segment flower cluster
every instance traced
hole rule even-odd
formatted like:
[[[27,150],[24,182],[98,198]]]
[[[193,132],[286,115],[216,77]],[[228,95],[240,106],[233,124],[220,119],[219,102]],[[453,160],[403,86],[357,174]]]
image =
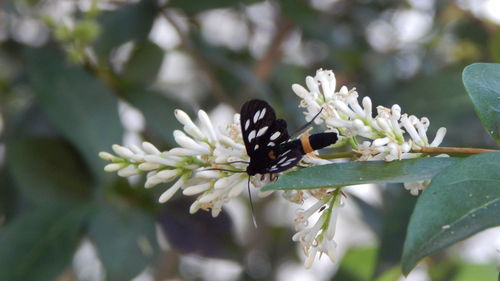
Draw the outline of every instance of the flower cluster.
[[[358,94],[355,89],[349,90],[344,86],[336,93],[336,77],[332,71],[318,70],[315,77],[307,76],[306,81],[307,89],[297,84],[292,85],[293,91],[302,99],[300,106],[306,108],[305,116],[308,121],[322,109],[320,116],[314,122],[318,124],[324,123],[328,129],[339,133],[340,137],[348,140],[360,155],[358,159],[362,161],[371,160],[382,160],[389,161],[420,157],[421,153],[414,152],[423,147],[437,147],[442,141],[447,130],[443,127],[438,130],[434,140],[430,144],[426,134],[430,123],[426,116],[420,119],[412,115],[402,114],[400,106],[396,104],[389,108],[377,106],[377,115],[373,118],[372,109],[372,103],[370,97],[364,97],[360,104],[358,98]],[[358,136],[368,140],[358,145]],[[405,132],[410,136],[406,141],[404,136]]]
[[[201,110],[198,113],[199,125],[195,124],[185,112],[176,109],[175,116],[183,126],[183,131],[177,130],[173,133],[179,147],[162,152],[148,142],[144,142],[141,148],[134,146],[127,147],[116,145],[112,147],[116,155],[105,152],[100,152],[100,157],[111,162],[104,169],[109,172],[115,172],[124,177],[140,174],[146,174],[145,188],[149,188],[159,184],[175,181],[159,198],[159,202],[166,202],[180,190],[187,196],[198,196],[189,211],[193,213],[200,209],[210,211],[214,217],[220,213],[223,204],[240,194],[248,183],[258,188],[268,183],[271,177],[252,177],[250,182],[246,170],[249,159],[242,138],[239,114],[235,114],[231,123],[221,127],[215,127],[205,112]],[[429,142],[427,135],[430,120],[401,113],[401,109],[397,104],[389,108],[381,106],[376,107],[377,115],[373,116],[372,103],[369,97],[364,97],[360,105],[355,89],[349,90],[344,86],[336,92],[336,80],[332,71],[318,70],[315,77],[306,77],[307,89],[297,84],[292,85],[293,90],[301,99],[300,106],[305,108],[305,120],[325,125],[328,131],[338,132],[339,140],[335,146],[350,145],[354,153],[352,158],[357,161],[380,160],[390,161],[426,156],[419,152],[421,148],[439,146],[446,132],[446,128],[440,128],[433,141]],[[299,242],[306,256],[305,266],[310,267],[317,256],[325,253],[334,263],[336,244],[334,240],[336,222],[342,197],[341,187],[326,189],[283,191],[284,198],[293,203],[303,204],[305,200],[315,201],[308,209],[298,209],[294,222],[297,233],[293,236],[293,240]],[[303,157],[301,165],[310,166],[328,164],[332,161],[318,158],[316,152]],[[404,184],[406,188],[415,196],[427,185],[428,181]],[[317,220],[310,224],[317,216]]]
[[[321,256],[325,252],[332,262],[336,262],[336,244],[334,240],[335,230],[339,208],[341,205],[341,194],[340,189],[329,191],[322,189],[311,194],[315,196],[316,202],[306,210],[299,208],[296,213],[296,217],[294,220],[295,227],[298,232],[292,237],[292,241],[300,242],[302,250],[306,256],[305,267],[308,268],[312,265],[317,255]],[[319,212],[319,217],[315,223],[308,229],[310,217]]]
[[[373,118],[371,98],[365,96],[359,104],[358,95],[355,89],[349,90],[344,85],[336,93],[336,80],[333,71],[319,69],[315,77],[307,76],[306,81],[307,89],[295,83],[292,88],[296,95],[302,99],[300,106],[306,109],[305,114],[306,120],[310,120],[322,109],[320,116],[314,120],[318,124],[324,123],[328,130],[337,132],[341,140],[339,144],[349,143],[354,151],[358,153],[356,161],[381,160],[389,161],[422,157],[419,150],[424,147],[438,147],[446,134],[446,127],[439,128],[433,141],[429,143],[427,133],[430,123],[428,118],[424,117],[420,119],[413,115],[402,114],[400,106],[396,104],[389,108],[377,106],[377,115]],[[413,195],[417,195],[429,183],[428,182],[406,183],[405,186]],[[408,137],[404,138],[406,132]]]
[[[222,128],[215,128],[205,111],[199,110],[198,115],[200,126],[196,125],[186,113],[180,110],[175,110],[176,119],[184,126],[184,131],[174,130],[174,137],[179,147],[161,153],[152,143],[144,142],[141,148],[134,146],[126,147],[118,145],[112,145],[116,156],[106,152],[101,152],[99,157],[112,163],[104,167],[107,172],[117,172],[119,176],[126,177],[139,174],[146,174],[145,188],[150,188],[162,183],[167,183],[175,180],[175,183],[160,196],[159,201],[163,203],[167,201],[181,189],[184,195],[190,196],[198,195],[197,200],[190,206],[190,212],[194,213],[200,209],[210,210],[215,218],[220,212],[223,204],[240,194],[247,185],[247,175],[244,173],[248,159],[242,140],[239,122],[239,115],[235,115],[233,122]],[[261,186],[266,183],[256,178],[251,181],[251,186]]]

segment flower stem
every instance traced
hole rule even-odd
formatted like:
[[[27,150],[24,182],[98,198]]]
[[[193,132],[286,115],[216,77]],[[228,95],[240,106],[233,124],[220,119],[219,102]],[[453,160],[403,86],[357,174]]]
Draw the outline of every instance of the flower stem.
[[[332,159],[347,158],[351,158],[359,153],[352,151],[348,152],[344,152],[334,153],[330,154],[318,155],[319,158],[324,159]]]
[[[437,154],[477,154],[491,152],[500,152],[500,150],[489,149],[475,148],[471,148],[451,147],[423,147],[423,148],[411,150],[415,153]]]

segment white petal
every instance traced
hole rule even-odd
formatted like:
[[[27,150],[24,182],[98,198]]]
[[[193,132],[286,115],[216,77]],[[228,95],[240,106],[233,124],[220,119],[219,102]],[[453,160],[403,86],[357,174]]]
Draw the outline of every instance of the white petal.
[[[168,201],[180,188],[183,185],[184,181],[181,177],[180,179],[160,196],[159,201],[160,203],[164,203]]]
[[[139,174],[140,171],[137,170],[134,166],[135,165],[128,165],[127,167],[120,169],[117,173],[119,176],[124,177],[128,177]]]
[[[157,177],[153,175],[153,176],[148,177],[145,183],[145,188],[148,189],[153,187],[159,184],[165,182],[162,179]]]
[[[118,155],[124,158],[131,158],[135,155],[134,154],[129,148],[115,144],[112,146],[113,151]]]
[[[174,167],[177,165],[176,161],[174,161],[170,159],[165,158],[155,155],[147,155],[143,158],[148,162],[155,163],[164,165],[172,167]]]
[[[293,92],[298,96],[303,99],[310,95],[310,93],[302,86],[298,84],[293,84],[292,87]]]
[[[317,251],[318,251],[317,247],[311,247],[308,252],[307,255],[307,257],[304,264],[305,268],[309,269],[312,265],[315,259]]]
[[[372,104],[371,99],[367,96],[362,99],[363,108],[365,113],[365,118],[369,120],[370,119],[372,118]]]
[[[161,152],[152,144],[148,142],[143,142],[142,145],[142,147],[146,153],[151,154],[160,154]]]
[[[107,161],[112,161],[119,160],[119,158],[107,152],[100,152],[99,155],[100,158]]]
[[[138,168],[143,171],[149,171],[158,169],[160,166],[160,164],[148,162],[143,163],[139,164]]]
[[[204,184],[200,184],[187,187],[183,190],[183,194],[189,196],[198,194],[207,190],[210,188],[210,183],[202,183]]]
[[[230,190],[228,194],[227,193],[228,198],[232,198],[236,197],[240,194],[241,194],[244,189],[247,185],[247,180],[245,179],[243,179],[241,180],[235,184],[234,185]]]
[[[388,144],[390,141],[390,139],[386,137],[384,138],[380,138],[373,141],[373,146],[382,146]]]
[[[209,117],[205,111],[201,110],[199,110],[198,113],[198,117],[200,120],[201,124],[205,127],[209,134],[212,141],[216,141],[219,139],[218,138],[212,123]]]
[[[170,150],[169,153],[170,154],[177,156],[196,156],[209,153],[209,151],[203,153],[198,150],[196,150],[185,148],[181,148],[177,147]]]
[[[309,89],[309,92],[314,93],[320,93],[320,90],[318,84],[313,77],[309,76],[307,76],[305,81],[306,81],[307,88]]]
[[[176,177],[177,175],[177,171],[175,170],[161,170],[163,171],[159,171],[156,175],[156,177],[163,179],[165,181],[169,181]]]
[[[438,147],[442,142],[445,136],[447,131],[445,127],[440,127],[442,128],[439,128],[434,139],[430,145],[430,147]]]
[[[112,164],[108,164],[104,167],[104,171],[109,172],[115,172],[122,168],[124,164],[118,163],[110,163]]]

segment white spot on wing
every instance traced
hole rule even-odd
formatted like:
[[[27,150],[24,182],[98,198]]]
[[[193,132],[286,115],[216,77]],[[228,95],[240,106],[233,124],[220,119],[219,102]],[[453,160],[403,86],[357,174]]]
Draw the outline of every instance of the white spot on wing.
[[[273,142],[269,142],[267,146],[273,147],[274,145],[275,147],[275,143]]]
[[[262,128],[258,131],[256,136],[259,137],[263,135],[268,129],[268,126],[266,126]]]
[[[250,119],[246,119],[248,120],[246,121],[244,129],[247,130],[248,130],[250,123]]]
[[[259,146],[257,143],[254,147],[254,150],[256,150],[260,147]]]
[[[253,118],[253,122],[256,123],[259,119],[258,120],[261,111],[260,110],[255,113]]]
[[[251,142],[253,138],[254,140],[256,133],[256,132],[257,131],[253,130],[249,133],[248,137],[248,141]]]
[[[292,150],[290,149],[288,150],[281,155],[283,156],[287,154]]]
[[[288,158],[284,157],[280,160],[279,160],[278,164],[280,164],[286,160]]]
[[[281,134],[278,130],[277,132],[273,133],[270,138],[270,140],[274,140],[278,138]]]
[[[266,108],[264,108],[260,114],[259,119],[258,117],[259,120],[263,118],[264,117],[266,112]]]

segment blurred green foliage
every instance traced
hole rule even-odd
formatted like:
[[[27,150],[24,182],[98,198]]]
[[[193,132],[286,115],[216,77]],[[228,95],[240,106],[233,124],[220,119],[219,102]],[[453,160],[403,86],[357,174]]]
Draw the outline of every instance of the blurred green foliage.
[[[282,1],[162,1],[144,0],[132,3],[117,1],[90,1],[90,7],[76,1],[61,21],[61,6],[49,6],[61,1],[21,0],[0,3],[0,28],[0,162],[0,280],[77,280],[71,269],[72,257],[82,241],[91,240],[106,272],[106,280],[130,280],[150,266],[158,279],[187,277],[178,268],[179,258],[188,253],[227,258],[241,264],[243,280],[275,280],[282,264],[300,262],[291,240],[292,230],[259,220],[259,229],[249,229],[248,241],[238,241],[231,218],[225,213],[215,220],[204,214],[189,215],[187,203],[176,199],[165,207],[155,203],[161,188],[145,191],[141,180],[125,181],[103,172],[104,163],[97,156],[98,152],[110,150],[112,143],[122,143],[124,132],[131,131],[120,121],[119,104],[125,102],[141,111],[147,124],[141,136],[165,150],[173,145],[172,131],[179,126],[172,114],[176,107],[191,113],[201,107],[208,111],[223,103],[236,109],[248,98],[265,98],[295,127],[304,122],[290,84],[301,83],[318,68],[334,69],[339,85],[355,86],[362,96],[370,96],[376,105],[400,104],[404,112],[427,117],[432,121],[430,132],[444,125],[449,130],[444,144],[450,146],[493,147],[494,143],[482,126],[462,85],[460,73],[465,66],[476,61],[500,62],[500,28],[490,20],[476,17],[453,1],[428,1],[428,6],[419,6],[416,1],[311,1],[292,0]],[[381,247],[364,249],[354,248],[348,252],[333,280],[396,280],[401,275],[398,266],[409,214],[413,209],[413,202],[399,188],[382,188],[383,206],[372,206],[358,198],[347,202],[371,213],[362,217],[374,228]],[[493,280],[494,266],[470,265],[458,260],[447,270],[430,276],[432,280]],[[244,27],[229,34],[230,23],[219,23],[219,32],[204,32],[206,16],[222,10],[236,15]],[[405,30],[399,19],[408,11],[421,13],[429,24],[426,30],[423,22],[410,23],[411,27],[425,32],[417,39],[402,41]],[[161,251],[157,242],[155,223],[164,229],[172,245],[169,251]],[[161,76],[165,63],[180,56],[190,63],[175,65],[169,74],[183,79],[173,80]],[[152,34],[153,25],[161,19],[171,26],[155,36],[170,38],[172,42],[163,46]],[[235,47],[217,35],[233,36],[229,42],[243,39],[244,44]],[[265,210],[270,200],[255,202],[257,210]],[[260,252],[260,266],[250,259]],[[440,255],[431,257],[439,269]],[[265,211],[257,211],[257,218],[265,218]]]

